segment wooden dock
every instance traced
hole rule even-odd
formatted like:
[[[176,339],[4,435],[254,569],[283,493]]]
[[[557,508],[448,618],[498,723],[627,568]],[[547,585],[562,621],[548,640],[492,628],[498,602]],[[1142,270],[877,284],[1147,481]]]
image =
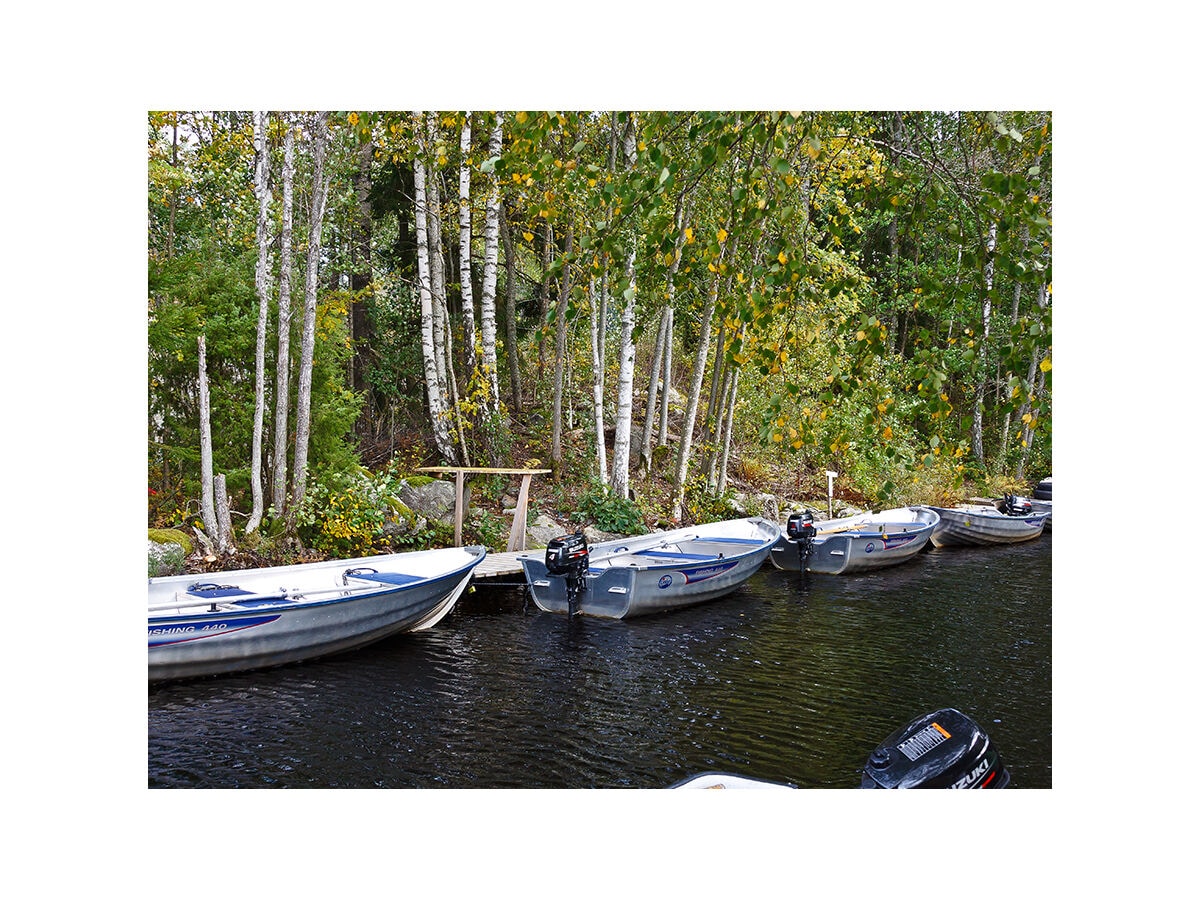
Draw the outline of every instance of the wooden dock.
[[[497,553],[489,552],[486,556],[473,571],[472,578],[472,584],[484,586],[510,582],[514,584],[524,584],[524,572],[517,557],[527,551],[511,551]]]

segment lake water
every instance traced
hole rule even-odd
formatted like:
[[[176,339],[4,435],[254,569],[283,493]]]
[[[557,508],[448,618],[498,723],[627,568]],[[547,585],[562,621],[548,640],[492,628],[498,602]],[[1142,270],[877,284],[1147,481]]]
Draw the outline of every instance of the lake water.
[[[799,576],[767,565],[734,595],[698,607],[643,619],[612,621],[541,613],[519,588],[477,588],[432,630],[398,637],[344,656],[272,670],[151,687],[148,691],[148,783],[151,788],[661,788],[704,770],[724,770],[808,788],[855,788],[868,753],[894,730],[920,714],[950,705],[973,717],[988,732],[1012,774],[1011,788],[1051,788],[1051,564],[1052,536],[1012,547],[933,549],[900,566],[860,576]]]

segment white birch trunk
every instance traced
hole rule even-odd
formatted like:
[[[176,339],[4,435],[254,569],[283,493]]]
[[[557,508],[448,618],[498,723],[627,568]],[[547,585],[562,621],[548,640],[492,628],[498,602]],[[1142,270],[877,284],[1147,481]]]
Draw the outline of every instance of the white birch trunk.
[[[297,398],[297,419],[291,502],[287,519],[289,532],[294,532],[297,513],[305,495],[306,486],[308,449],[311,426],[311,399],[317,299],[317,290],[323,221],[329,179],[325,172],[328,136],[328,112],[320,112],[315,116],[313,142],[313,184],[306,266],[304,309]]]
[[[626,264],[626,279],[629,285],[626,292],[620,340],[620,362],[618,376],[618,398],[615,427],[611,485],[616,495],[626,500],[629,496],[629,471],[632,412],[633,378],[636,347],[633,338],[636,308],[635,249],[631,249]]]
[[[418,280],[421,316],[422,353],[429,411],[435,444],[439,452],[448,463],[455,463],[457,456],[449,431],[444,396],[439,378],[435,342],[434,299],[431,284],[427,219],[425,158],[422,142],[418,141],[418,152],[414,162],[414,179]]]
[[[442,250],[440,191],[436,160],[428,163],[426,174],[426,198],[428,251],[430,270],[430,283],[433,300],[434,334],[440,388],[444,396],[449,397],[449,353],[444,264]],[[435,112],[427,112],[426,117],[427,152],[431,155],[436,150],[438,134]]]
[[[661,317],[650,374],[650,382],[647,394],[646,416],[641,438],[640,459],[642,470],[648,472],[651,461],[651,449],[659,381],[660,367],[665,357],[670,358],[666,345],[675,293],[675,282],[685,242],[684,201],[682,195],[677,204],[674,222],[676,238],[671,262],[668,268],[666,301]],[[665,392],[663,398],[664,410],[667,400],[667,396]]]
[[[235,548],[234,535],[225,475],[221,473],[214,478],[215,504],[218,528],[217,550],[223,553],[231,553]]]
[[[662,398],[659,421],[657,445],[666,447],[667,443],[667,437],[669,410],[669,400],[672,388],[672,359],[674,306],[667,308],[667,321],[665,341],[665,356],[663,366]]]
[[[726,427],[721,458],[720,473],[716,489],[718,495],[723,494],[726,489],[728,460],[732,441],[734,414],[740,370],[734,369],[731,392],[726,412]]]
[[[571,255],[573,247],[573,225],[568,223],[566,235],[559,294],[556,309],[555,381],[553,399],[552,432],[552,460],[556,480],[561,479],[562,445],[562,409],[564,386],[564,373],[567,339],[567,311],[571,287]]]
[[[681,521],[689,466],[692,437],[706,368],[712,321],[716,303],[720,276],[719,271],[725,255],[725,244],[722,244],[715,267],[718,271],[713,273],[708,296],[701,320],[701,327],[684,420],[680,430],[680,440],[675,471],[672,498],[672,517],[676,522]]]
[[[483,364],[490,390],[484,408],[489,414],[498,411],[499,398],[496,330],[496,288],[497,280],[500,208],[499,180],[494,171],[488,174],[483,273],[481,304],[481,331]],[[508,351],[510,358],[510,374],[513,383],[514,405],[520,409],[520,386],[519,371],[516,364],[517,344],[515,316],[514,283],[515,267],[510,239],[506,243],[506,259],[509,275]],[[500,155],[502,148],[502,117],[497,113],[496,122],[489,139],[489,157],[494,159]]]
[[[278,307],[278,341],[276,359],[274,461],[272,487],[274,512],[277,517],[285,513],[287,478],[287,459],[290,369],[290,338],[292,315],[291,294],[293,197],[295,129],[292,123],[288,121],[284,139],[280,281]]]
[[[594,276],[589,282],[590,329],[593,370],[593,406],[596,435],[596,451],[600,483],[607,486],[608,482],[607,455],[604,431],[603,392],[603,354],[600,335],[599,320],[601,313],[597,306]]]
[[[980,378],[975,394],[971,434],[972,450],[981,466],[985,464],[983,442],[983,410],[987,376],[987,354],[989,338],[991,314],[991,294],[994,266],[993,252],[995,248],[997,227],[996,223],[992,223],[989,232],[987,247],[988,258],[985,267],[985,289],[982,312],[982,334],[980,343],[978,367]]]
[[[269,223],[270,203],[269,170],[269,149],[267,143],[267,111],[255,111],[254,116],[255,166],[254,171],[254,189],[258,204],[256,231],[257,256],[255,282],[259,304],[256,337],[255,411],[254,415],[250,480],[252,493],[252,508],[245,530],[248,535],[257,530],[262,518],[264,504],[262,481],[263,435],[265,412],[265,353],[270,297],[269,273],[271,268]]]
[[[460,137],[459,202],[459,244],[460,292],[462,304],[464,357],[469,374],[477,367],[475,316],[471,269],[471,245],[472,229],[470,183],[470,171],[471,131],[470,112],[465,112]]]
[[[660,373],[664,352],[665,337],[668,321],[668,310],[664,309],[661,314],[650,370],[645,415],[639,447],[639,472],[643,474],[648,473],[651,460],[651,443],[656,410]]]
[[[214,502],[213,469],[210,398],[206,359],[206,343],[205,336],[202,332],[198,338],[198,384],[199,398],[201,477],[201,516],[206,534],[214,541],[218,535],[218,528]]]

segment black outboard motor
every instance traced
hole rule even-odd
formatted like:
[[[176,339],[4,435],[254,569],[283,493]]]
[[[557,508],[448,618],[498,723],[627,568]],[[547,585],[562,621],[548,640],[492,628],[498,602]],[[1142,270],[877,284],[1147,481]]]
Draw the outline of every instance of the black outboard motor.
[[[789,539],[811,541],[816,534],[813,513],[807,509],[800,512],[792,513],[789,517],[786,524],[786,534]]]
[[[955,709],[947,708],[919,717],[891,735],[871,753],[863,770],[861,788],[905,789],[910,788],[947,788],[990,789],[1007,787],[1011,776],[986,734],[972,719]]]
[[[545,565],[550,575],[564,577],[568,603],[568,615],[576,614],[579,599],[583,592],[584,580],[589,564],[589,550],[586,540],[581,530],[573,534],[564,535],[550,540],[546,548]]]
[[[805,509],[789,515],[786,525],[785,532],[787,539],[795,544],[799,559],[799,569],[803,576],[806,571],[806,562],[811,551],[816,532],[813,513],[809,510]]]
[[[1004,498],[999,506],[999,510],[1006,515],[1018,517],[1032,515],[1033,511],[1032,503],[1028,499],[1015,496],[1011,494],[1005,494]]]

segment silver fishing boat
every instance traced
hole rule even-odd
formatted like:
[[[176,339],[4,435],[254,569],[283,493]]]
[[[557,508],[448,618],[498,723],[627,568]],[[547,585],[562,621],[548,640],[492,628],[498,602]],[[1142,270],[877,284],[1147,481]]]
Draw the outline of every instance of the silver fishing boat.
[[[936,511],[923,507],[903,507],[811,524],[811,529],[795,526],[796,515],[790,517],[786,532],[771,550],[770,559],[777,568],[787,571],[806,571],[823,574],[845,574],[897,565],[914,557],[925,547],[940,518]]]
[[[204,576],[188,575],[148,579],[148,673],[150,682],[265,668],[351,650],[396,634],[430,628],[448,613],[468,585],[473,570],[487,554],[482,546],[421,551],[266,568],[227,571]]]
[[[1047,515],[1036,513],[1021,515],[1008,515],[991,506],[980,504],[967,504],[954,508],[930,507],[939,515],[940,521],[933,531],[930,539],[935,547],[966,546],[985,546],[1013,544],[1038,538],[1043,532]]]
[[[581,534],[553,540],[545,555],[530,553],[519,556],[535,604],[544,611],[621,619],[672,610],[712,600],[733,592],[760,568],[780,534],[779,524],[756,517],[707,524],[600,543],[588,548]]]

